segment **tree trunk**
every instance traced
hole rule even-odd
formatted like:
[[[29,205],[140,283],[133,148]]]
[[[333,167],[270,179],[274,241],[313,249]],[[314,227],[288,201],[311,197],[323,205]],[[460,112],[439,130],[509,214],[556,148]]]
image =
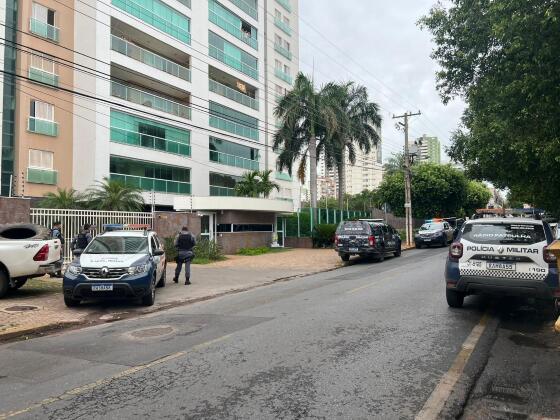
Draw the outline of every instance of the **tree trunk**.
[[[342,156],[341,157],[341,162],[338,166],[338,185],[339,183],[338,193],[339,209],[344,211],[345,184],[345,151],[344,148],[341,152]]]

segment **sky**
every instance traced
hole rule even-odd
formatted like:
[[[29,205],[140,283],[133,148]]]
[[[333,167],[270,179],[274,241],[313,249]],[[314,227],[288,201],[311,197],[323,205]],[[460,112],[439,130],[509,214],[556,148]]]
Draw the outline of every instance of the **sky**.
[[[433,46],[430,34],[416,25],[417,20],[429,10],[436,0],[395,0],[391,1],[371,0],[299,0],[299,59],[300,71],[314,75],[315,83],[320,84],[330,81],[354,81],[367,87],[371,100],[380,104],[382,117],[383,159],[387,160],[393,153],[401,151],[404,144],[404,133],[395,128],[394,114],[400,115],[407,111],[416,112],[420,110],[422,115],[410,119],[410,136],[415,139],[423,134],[439,137],[442,146],[442,161],[448,160],[443,148],[448,145],[451,132],[456,129],[465,105],[460,99],[444,106],[435,87],[436,83],[435,74],[439,66],[430,56]]]

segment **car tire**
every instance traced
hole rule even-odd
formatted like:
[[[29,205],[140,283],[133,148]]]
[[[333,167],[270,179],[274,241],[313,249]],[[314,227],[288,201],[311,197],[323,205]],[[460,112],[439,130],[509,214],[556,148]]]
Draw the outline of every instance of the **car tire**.
[[[423,247],[423,245],[418,243],[416,243],[415,246],[417,249],[422,249]]]
[[[465,294],[461,292],[459,292],[455,290],[446,289],[446,299],[449,306],[453,308],[460,308],[463,306]]]
[[[340,255],[341,260],[344,262],[348,262],[350,259],[350,255],[348,254],[344,254]]]
[[[69,297],[64,297],[64,302],[67,307],[72,308],[77,307],[80,305],[81,301],[80,299],[76,299]]]
[[[395,250],[394,255],[396,257],[400,257],[402,252],[402,244],[399,243],[398,246],[399,247]]]
[[[152,306],[155,302],[155,291],[156,287],[154,283],[156,282],[154,281],[151,286],[150,288],[150,292],[146,295],[142,297],[142,305],[145,306]]]
[[[0,298],[4,297],[7,293],[9,289],[10,283],[9,278],[5,271],[1,270],[0,271]]]
[[[380,263],[384,261],[385,257],[385,255],[383,251],[382,253],[377,256],[376,258],[376,262]]]
[[[158,289],[159,288],[162,288],[166,286],[166,275],[167,265],[165,264],[163,271],[163,272],[159,281],[157,284]]]
[[[11,286],[12,290],[16,290],[19,289],[25,285],[28,279],[26,278],[22,279],[20,279],[14,280],[12,287]]]

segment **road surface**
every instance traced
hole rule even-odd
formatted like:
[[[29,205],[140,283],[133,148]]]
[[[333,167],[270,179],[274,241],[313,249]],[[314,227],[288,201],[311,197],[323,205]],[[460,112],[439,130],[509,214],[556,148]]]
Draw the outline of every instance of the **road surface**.
[[[413,418],[424,406],[454,362],[464,343],[485,313],[475,299],[467,299],[465,309],[451,310],[445,302],[443,275],[446,249],[410,250],[382,263],[359,261],[338,270],[289,281],[133,319],[0,346],[0,417],[63,419],[203,418],[208,419],[241,418],[262,419],[279,418]]]

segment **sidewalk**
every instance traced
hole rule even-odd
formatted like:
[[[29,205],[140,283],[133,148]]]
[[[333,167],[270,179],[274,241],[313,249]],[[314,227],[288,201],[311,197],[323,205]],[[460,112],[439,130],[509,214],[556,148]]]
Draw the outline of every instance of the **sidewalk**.
[[[294,249],[257,256],[228,256],[227,260],[206,265],[192,265],[192,286],[184,286],[184,277],[178,285],[172,282],[175,264],[167,264],[167,287],[157,289],[156,302],[153,307],[143,307],[133,301],[84,302],[79,308],[68,309],[64,304],[61,291],[61,279],[53,279],[46,277],[31,280],[19,290],[11,293],[0,301],[0,341],[72,325],[85,325],[112,321],[168,308],[182,304],[207,299],[236,291],[240,291],[268,284],[281,279],[330,270],[342,265],[335,251],[329,249]]]

